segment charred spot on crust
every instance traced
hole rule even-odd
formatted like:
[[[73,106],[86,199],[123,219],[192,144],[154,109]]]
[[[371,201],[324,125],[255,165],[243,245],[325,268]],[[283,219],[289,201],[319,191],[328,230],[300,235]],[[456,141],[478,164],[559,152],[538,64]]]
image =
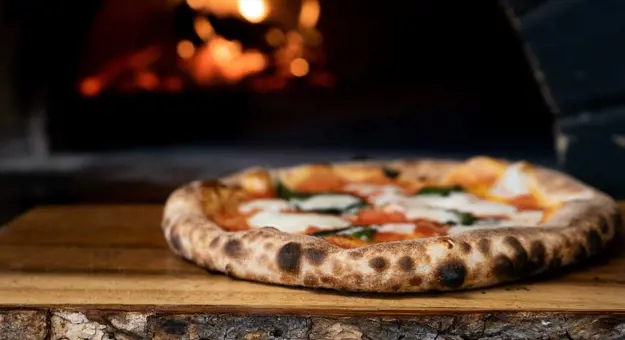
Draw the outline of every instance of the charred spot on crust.
[[[232,266],[231,264],[226,264],[224,269],[224,273],[228,276],[232,276],[233,273]]]
[[[502,279],[506,279],[514,276],[515,273],[513,261],[504,255],[500,255],[495,257],[493,267],[493,273],[498,277]]]
[[[315,286],[318,282],[317,278],[311,275],[306,275],[304,278],[304,282],[303,280],[304,285],[309,286]]]
[[[215,237],[209,244],[209,247],[214,249],[215,248],[219,245],[220,241],[220,236]]]
[[[183,252],[181,239],[178,233],[171,233],[170,236],[170,244],[173,249],[178,252],[181,253]]]
[[[401,285],[399,284],[395,284],[393,285],[389,288],[393,291],[398,291],[401,287]]]
[[[549,270],[555,270],[560,268],[562,264],[562,260],[560,256],[558,254],[554,254],[550,261],[548,266],[549,268]]]
[[[332,283],[336,281],[333,277],[329,276],[321,276],[321,279],[320,277],[321,282],[326,283]]]
[[[586,249],[583,245],[579,244],[576,248],[574,254],[575,261],[579,261],[578,262],[583,260],[587,257],[587,253]]]
[[[602,247],[602,240],[599,234],[596,230],[592,229],[586,234],[587,243],[590,255],[593,255],[599,253]]]
[[[470,252],[472,248],[470,244],[464,241],[460,243],[460,248],[462,251],[462,252],[466,254]]]
[[[532,242],[530,249],[530,256],[528,266],[530,271],[534,271],[539,269],[543,267],[545,263],[546,249],[543,243],[539,240]]]
[[[363,282],[363,278],[361,274],[356,273],[352,275],[352,277],[356,285],[361,285]]]
[[[386,269],[388,265],[386,260],[382,257],[374,257],[376,258],[372,258],[369,262],[369,266],[373,269],[378,272],[382,272]]]
[[[302,248],[300,243],[294,242],[289,242],[281,247],[277,254],[277,263],[279,268],[288,273],[295,274],[299,273],[302,254]]]
[[[600,223],[600,230],[603,234],[607,234],[609,230],[608,220],[602,220]],[[616,221],[616,216],[615,219]]]
[[[422,282],[422,280],[420,276],[413,276],[413,277],[408,280],[410,281],[408,281],[411,286],[420,286]]]
[[[415,265],[414,261],[411,257],[407,256],[403,256],[405,257],[400,258],[398,262],[400,269],[407,272],[414,270]]]
[[[478,241],[478,248],[481,253],[485,254],[485,255],[490,253],[490,240],[486,239],[487,238],[483,238]]]
[[[395,179],[399,177],[400,173],[400,171],[399,170],[388,167],[383,167],[382,169],[385,176],[390,179]]]
[[[518,240],[518,239],[512,236],[508,236],[504,238],[504,243],[511,247],[513,251],[513,256],[512,260],[514,269],[515,271],[514,276],[521,276],[527,268],[528,262],[528,253],[522,245]]]
[[[307,248],[304,252],[304,256],[308,261],[309,262],[314,265],[318,265],[322,264],[325,259],[327,255],[326,251],[322,249],[318,248]]]
[[[242,255],[243,251],[243,247],[241,241],[237,239],[231,239],[224,244],[224,252],[228,255],[234,258],[236,258]]]
[[[349,251],[349,255],[352,259],[356,260],[362,258],[364,254],[362,251],[358,250],[354,250],[350,252]]]
[[[467,274],[467,270],[465,265],[463,261],[458,259],[454,260],[450,260],[441,264],[437,270],[437,275],[439,282],[442,286],[454,289],[461,287],[464,283]]]

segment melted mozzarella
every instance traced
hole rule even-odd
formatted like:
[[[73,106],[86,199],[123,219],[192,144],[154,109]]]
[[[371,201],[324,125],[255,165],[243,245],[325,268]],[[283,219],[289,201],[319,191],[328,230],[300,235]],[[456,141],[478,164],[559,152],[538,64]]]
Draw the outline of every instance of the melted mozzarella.
[[[345,187],[346,190],[355,192],[360,195],[368,197],[368,200],[372,203],[376,205],[381,205],[389,203],[399,202],[405,198],[403,194],[402,189],[396,186],[390,185],[378,185],[354,183],[355,184],[350,184]]]
[[[510,198],[530,194],[530,179],[527,173],[525,172],[526,164],[522,163],[515,163],[507,167],[504,173],[500,178],[493,186],[490,190],[491,195]]]
[[[449,229],[449,233],[453,234],[475,230],[510,227],[529,227],[538,225],[542,219],[544,214],[542,211],[523,211],[510,215],[508,219],[502,220],[487,220],[479,221],[474,225],[469,226],[461,225],[454,226]]]
[[[457,223],[459,222],[459,218],[457,214],[443,209],[435,208],[424,206],[418,205],[413,207],[408,206],[404,213],[407,219],[413,220],[416,219],[425,219],[436,222],[441,223],[446,223],[450,222]]]
[[[360,202],[359,198],[349,195],[333,195],[324,194],[320,195],[316,195],[306,199],[295,199],[291,201],[302,210],[312,210],[335,209],[343,210],[344,209]]]
[[[387,223],[389,224],[384,224],[375,229],[379,232],[384,232],[402,234],[410,235],[414,233],[415,225],[411,223]]]
[[[248,218],[248,223],[252,228],[273,227],[281,231],[289,233],[303,233],[309,227],[316,227],[325,230],[329,230],[341,228],[349,226],[351,222],[336,216],[308,213],[303,214],[274,212],[266,211],[261,211]]]
[[[291,208],[291,205],[287,201],[280,199],[256,199],[240,204],[238,208],[240,212],[245,214],[254,211],[252,210],[270,211],[274,211],[274,212],[287,210]]]
[[[500,203],[480,199],[472,195],[464,193],[453,193],[447,196],[435,195],[420,195],[407,198],[403,201],[405,205],[415,207],[420,206],[459,211],[473,214],[479,216],[508,215],[516,212],[516,208],[512,206]]]

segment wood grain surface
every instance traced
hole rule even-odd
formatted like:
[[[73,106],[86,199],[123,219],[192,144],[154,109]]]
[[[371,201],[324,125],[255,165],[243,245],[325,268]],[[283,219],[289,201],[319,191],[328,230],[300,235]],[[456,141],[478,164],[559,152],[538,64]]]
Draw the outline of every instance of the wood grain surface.
[[[18,218],[0,231],[0,308],[60,307],[75,308],[102,308],[116,310],[153,310],[175,312],[225,312],[339,315],[414,315],[469,312],[556,312],[625,313],[625,256],[622,252],[556,275],[492,288],[461,292],[434,294],[388,295],[338,293],[333,291],[290,288],[235,280],[219,274],[210,273],[173,255],[167,247],[159,226],[161,206],[127,205],[123,206],[54,206],[37,208]]]

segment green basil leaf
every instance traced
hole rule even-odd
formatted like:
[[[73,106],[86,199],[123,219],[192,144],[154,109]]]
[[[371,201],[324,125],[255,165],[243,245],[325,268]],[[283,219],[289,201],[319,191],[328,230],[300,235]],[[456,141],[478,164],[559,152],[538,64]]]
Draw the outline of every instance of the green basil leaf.
[[[349,236],[355,237],[361,240],[366,241],[370,241],[374,238],[376,231],[374,228],[366,227],[365,226],[362,230],[354,232]]]
[[[417,195],[432,195],[449,196],[451,193],[456,192],[462,192],[465,190],[460,186],[452,186],[448,187],[424,187],[419,190],[416,194]]]
[[[312,236],[319,237],[324,237],[336,235],[354,237],[360,239],[364,241],[368,241],[372,240],[376,233],[376,229],[372,227],[368,226],[349,226],[349,227],[332,230],[322,231],[312,234]]]
[[[285,186],[282,182],[278,181],[276,185],[276,196],[283,199],[288,200],[296,198],[307,198],[312,196],[316,194],[313,194],[297,192]]]
[[[319,237],[323,238],[324,237],[335,235],[344,230],[350,229],[352,227],[346,227],[348,228],[344,228],[332,230],[328,230],[320,231],[315,233],[309,234],[312,236]]]
[[[480,219],[473,214],[456,211],[453,212],[458,216],[461,225],[472,225]]]

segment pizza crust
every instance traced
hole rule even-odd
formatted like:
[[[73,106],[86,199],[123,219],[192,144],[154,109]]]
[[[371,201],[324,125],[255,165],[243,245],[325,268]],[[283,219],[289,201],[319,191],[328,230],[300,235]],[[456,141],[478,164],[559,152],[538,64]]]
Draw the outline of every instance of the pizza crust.
[[[181,187],[171,194],[165,205],[162,226],[166,240],[173,252],[207,269],[242,279],[283,285],[365,292],[383,292],[387,293],[445,291],[484,287],[515,280],[575,263],[600,253],[613,238],[620,225],[620,218],[615,201],[608,196],[566,175],[553,170],[536,167],[536,177],[546,197],[565,197],[562,205],[547,222],[537,227],[512,227],[471,230],[446,236],[376,244],[354,249],[344,249],[312,236],[285,233],[270,227],[234,232],[225,231],[207,217],[206,211],[236,203],[241,196],[237,186],[259,169],[250,169],[218,181],[197,181]],[[430,178],[439,182],[462,162],[429,159],[409,161],[339,163],[331,166],[344,167],[382,165],[401,170],[401,175],[410,178]],[[284,169],[271,170],[271,176],[275,176]],[[261,181],[253,185],[263,185]]]

